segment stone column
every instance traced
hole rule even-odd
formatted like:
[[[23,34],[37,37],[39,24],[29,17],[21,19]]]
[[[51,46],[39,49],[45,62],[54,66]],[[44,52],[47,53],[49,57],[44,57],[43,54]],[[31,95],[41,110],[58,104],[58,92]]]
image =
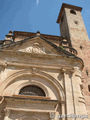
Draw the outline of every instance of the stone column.
[[[61,105],[62,115],[61,113],[60,118],[62,118],[62,120],[65,120],[65,113],[66,115],[65,110],[65,104],[63,102]]]
[[[74,117],[73,119],[71,115],[76,113],[75,112],[74,100],[73,87],[71,78],[72,76],[72,71],[63,69],[64,78],[64,82],[65,96],[65,100],[66,104],[65,102],[66,109],[65,113],[67,113],[63,116],[66,118],[68,119],[66,120],[71,120],[69,119],[75,120],[75,119]],[[67,118],[67,116],[68,116],[68,117]]]
[[[9,116],[10,114],[10,110],[5,109],[7,110],[5,110],[5,115],[4,120],[10,120]]]

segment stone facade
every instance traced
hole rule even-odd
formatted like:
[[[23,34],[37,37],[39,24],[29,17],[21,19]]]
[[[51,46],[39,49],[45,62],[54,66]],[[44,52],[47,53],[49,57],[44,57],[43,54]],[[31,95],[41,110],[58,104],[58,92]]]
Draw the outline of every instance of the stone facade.
[[[61,37],[42,34],[40,32],[34,33],[15,31],[14,32],[10,31],[9,33],[3,41],[0,41],[0,120],[59,120],[60,116],[64,120],[75,119],[80,120],[84,118],[88,120],[87,115],[89,116],[90,112],[90,93],[88,90],[88,85],[90,85],[89,74],[90,68],[88,63],[90,58],[89,53],[90,44],[85,30],[85,27],[81,18],[81,8],[74,6],[63,4],[57,22],[60,23],[61,29]],[[79,26],[73,24],[73,19],[75,19],[75,24],[79,24],[77,20],[81,21]],[[80,33],[83,28],[83,37]],[[68,12],[73,9],[74,9],[72,13]],[[75,14],[75,16],[69,16]],[[65,17],[62,19],[62,15]],[[74,13],[76,10],[77,14]]]

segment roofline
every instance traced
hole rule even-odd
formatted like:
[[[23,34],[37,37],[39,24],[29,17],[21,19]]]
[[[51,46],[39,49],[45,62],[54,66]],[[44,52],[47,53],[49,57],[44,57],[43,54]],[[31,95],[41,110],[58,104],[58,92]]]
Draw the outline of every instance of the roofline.
[[[66,8],[73,9],[78,11],[82,11],[82,8],[77,6],[72,5],[64,3],[63,3],[61,7],[57,21],[57,23],[60,23],[60,21],[64,8]]]
[[[28,32],[22,31],[24,32],[20,31],[15,31],[13,32],[14,36],[15,37],[20,35],[23,36],[34,36],[38,33],[36,32],[37,33],[32,32]],[[45,36],[49,38],[50,36],[50,38],[54,37],[61,38],[61,36],[54,35],[44,34],[40,33],[41,36],[45,37]]]
[[[82,59],[78,57],[73,54],[68,52],[69,51],[64,50],[61,48],[57,46],[45,38],[44,39],[41,35],[39,36],[38,37],[39,37],[45,41],[49,44],[54,48],[55,48],[58,53],[65,53],[63,54],[70,58],[73,58],[74,60],[74,58],[80,61],[82,65],[81,69],[83,69],[84,65],[84,63]],[[12,42],[11,44],[5,45],[2,47],[1,46],[1,50],[4,48],[9,48],[7,47],[15,46],[15,45],[23,43],[30,39],[37,37],[37,36],[37,35],[33,36],[32,36],[20,41],[16,42]]]

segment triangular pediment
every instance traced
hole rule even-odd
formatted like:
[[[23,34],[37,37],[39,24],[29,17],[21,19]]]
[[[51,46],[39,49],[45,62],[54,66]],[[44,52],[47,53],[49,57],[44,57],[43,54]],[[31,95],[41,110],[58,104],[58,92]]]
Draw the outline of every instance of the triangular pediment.
[[[46,40],[46,41],[39,37],[35,37],[31,39],[29,39],[25,41],[21,44],[16,44],[18,45],[14,46],[13,50],[16,51],[27,53],[38,54],[55,54],[53,55],[58,54],[57,50],[53,47],[51,42]]]
[[[21,55],[25,55],[22,53],[25,53],[26,54],[27,52],[27,57],[30,53],[32,57],[33,56],[38,57],[38,56],[42,57],[47,58],[47,57],[51,59],[51,58],[55,58],[55,59],[59,57],[61,59],[62,57],[64,61],[67,57],[68,60],[73,60],[71,59],[76,60],[78,60],[83,66],[83,62],[82,59],[81,59],[78,57],[65,50],[61,47],[59,47],[54,44],[48,40],[39,36],[38,37],[36,36],[34,37],[25,39],[17,42],[13,42],[10,44],[5,45],[2,47],[1,48],[1,53],[2,53],[5,55],[9,55],[9,53],[12,55],[19,55],[19,57],[21,53]],[[35,56],[37,55],[35,54],[41,54],[39,55]],[[3,53],[4,51],[6,53]],[[67,63],[66,61],[65,63]],[[33,54],[35,55],[32,55]]]

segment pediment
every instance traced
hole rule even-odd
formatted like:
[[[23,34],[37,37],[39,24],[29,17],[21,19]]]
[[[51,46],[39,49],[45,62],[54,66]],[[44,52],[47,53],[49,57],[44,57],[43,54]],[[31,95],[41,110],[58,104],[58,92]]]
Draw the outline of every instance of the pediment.
[[[28,38],[18,42],[12,42],[12,43],[2,47],[1,52],[1,54],[4,54],[0,56],[4,56],[3,55],[10,57],[14,55],[16,56],[19,55],[21,57],[20,55],[25,55],[22,53],[28,53],[26,57],[28,57],[30,53],[31,54],[35,54],[35,56],[34,55],[30,55],[33,57],[38,57],[39,56],[44,58],[50,58],[50,63],[52,63],[51,60],[51,58],[55,58],[55,61],[59,56],[59,63],[61,58],[63,59],[63,61],[66,59],[70,61],[74,60],[73,62],[75,62],[75,60],[79,62],[82,65],[81,68],[82,69],[84,65],[83,66],[83,62],[82,59],[74,55],[67,51],[62,49],[62,48],[57,46],[51,42],[44,38],[35,36],[36,37],[30,38]],[[66,64],[67,64],[67,60],[66,62],[63,63]],[[6,60],[9,60],[11,59],[7,59],[7,57],[6,58]],[[36,54],[40,54],[40,55],[38,55],[36,56]],[[1,63],[0,63],[1,65],[5,65]],[[14,59],[12,58],[11,62]],[[41,56],[41,53],[42,54],[44,55]],[[15,56],[15,59],[14,60],[17,58]],[[44,63],[46,62],[45,60]],[[75,64],[77,64],[76,62]],[[11,53],[11,56],[10,55]],[[45,54],[45,57],[44,56]]]
[[[55,54],[53,55],[57,54],[58,54],[58,53],[54,47],[47,42],[40,38],[40,37],[36,37],[34,38],[26,40],[28,41],[22,42],[24,43],[18,46],[18,44],[16,48],[15,46],[13,50],[15,50],[21,52],[27,53],[38,54]]]

